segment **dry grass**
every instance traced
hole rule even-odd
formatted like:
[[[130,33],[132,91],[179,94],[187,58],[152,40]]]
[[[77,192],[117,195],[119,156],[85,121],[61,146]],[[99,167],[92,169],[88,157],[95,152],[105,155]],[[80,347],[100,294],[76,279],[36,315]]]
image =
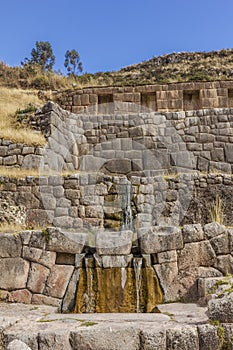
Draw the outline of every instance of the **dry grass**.
[[[17,109],[24,108],[30,103],[38,107],[40,107],[43,103],[38,97],[36,91],[32,91],[13,88],[0,87],[0,138],[11,140],[18,143],[24,143],[30,145],[44,145],[45,141],[44,137],[40,133],[36,133],[31,130],[27,130],[20,128],[16,128],[15,124],[14,115]]]
[[[0,225],[0,233],[11,233],[16,234],[21,232],[26,229],[26,227],[22,225],[16,224],[11,224],[5,223]]]
[[[2,176],[12,178],[24,178],[28,176],[39,177],[37,176],[42,175],[39,173],[39,169],[27,169],[8,167],[0,166],[0,176]]]
[[[51,176],[55,175],[62,176],[68,176],[76,174],[81,174],[82,172],[76,170],[72,171],[67,170],[63,172],[58,172],[51,170],[47,172],[41,172],[40,169],[26,169],[20,168],[8,167],[0,166],[0,176],[6,177],[19,179],[20,178],[24,178],[28,176],[38,177],[41,176]]]
[[[216,195],[216,197],[215,202],[210,205],[209,206],[209,213],[211,220],[211,222],[217,222],[221,224],[225,223],[224,222],[224,207],[222,199],[218,196],[220,195]]]

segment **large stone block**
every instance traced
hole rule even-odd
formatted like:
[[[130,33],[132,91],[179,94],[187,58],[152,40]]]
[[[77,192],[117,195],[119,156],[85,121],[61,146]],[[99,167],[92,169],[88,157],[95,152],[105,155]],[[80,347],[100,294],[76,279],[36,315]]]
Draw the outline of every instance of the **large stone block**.
[[[52,267],[51,272],[48,278],[46,283],[45,294],[52,297],[57,298],[63,298],[72,275],[74,268],[73,266],[63,265],[54,265],[56,266]]]
[[[215,267],[225,275],[228,274],[233,274],[233,259],[232,255],[228,254],[226,255],[222,255],[218,256],[215,263]]]
[[[204,238],[204,233],[201,225],[199,224],[195,224],[191,225],[191,224],[189,225],[184,225],[183,230],[183,235],[184,243],[189,243],[203,240]]]
[[[39,349],[42,350],[47,350],[51,349],[58,350],[72,350],[69,340],[69,336],[70,334],[69,330],[65,329],[64,330],[60,329],[56,329],[54,330],[46,331],[38,333],[38,339]]]
[[[75,269],[69,283],[64,297],[62,303],[62,309],[61,311],[65,313],[70,312],[72,312],[75,308],[76,300],[76,296],[77,288],[79,277],[79,269]]]
[[[230,253],[230,249],[228,232],[226,231],[222,234],[217,236],[210,239],[210,242],[214,250],[217,255],[221,255],[219,254],[225,255]]]
[[[100,232],[96,232],[95,238],[96,248],[97,254],[102,255],[128,255],[132,252],[131,251],[133,236],[133,232],[131,231],[108,232],[106,232],[108,231],[98,231]]]
[[[218,299],[213,299],[209,301],[207,314],[211,320],[216,320],[222,323],[233,323],[233,293],[231,293],[227,296],[222,297],[224,298]]]
[[[26,288],[26,285],[28,277],[29,267],[29,263],[21,258],[3,258],[5,259],[0,259],[0,288],[2,289],[11,290],[18,289],[22,289]]]
[[[38,294],[33,294],[32,299],[32,304],[43,305],[48,305],[56,307],[60,309],[61,305],[61,299],[51,297],[46,295]]]
[[[178,328],[168,329],[166,333],[167,337],[166,336],[167,344],[167,350],[179,350],[183,349],[188,350],[195,350],[199,349],[199,341],[198,337],[197,328],[194,326],[182,326]]]
[[[199,349],[202,350],[214,350],[221,349],[221,339],[218,334],[218,328],[215,326],[208,324],[204,325],[202,325],[198,326],[199,345]]]
[[[30,304],[31,302],[32,296],[31,292],[26,289],[22,289],[20,290],[12,291],[9,295],[8,299],[10,302]]]
[[[141,349],[144,350],[155,349],[162,350],[166,350],[166,330],[162,328],[163,327],[157,329],[154,327],[151,329],[142,327],[144,328],[141,331],[140,338],[141,336]]]
[[[87,239],[87,234],[83,233],[68,232],[64,232],[59,229],[55,228],[48,228],[47,230],[48,234],[47,241],[47,249],[53,251],[66,253],[77,254],[83,253],[82,252]]]
[[[155,226],[148,229],[144,229],[139,230],[139,240],[142,254],[150,254],[163,252],[171,250],[183,249],[183,240],[181,231],[179,228],[166,226]]]
[[[233,144],[227,144],[226,143],[225,148],[226,162],[231,163],[233,163]]]
[[[31,292],[39,294],[40,293],[42,294],[45,287],[45,284],[50,272],[51,271],[47,268],[39,264],[33,263],[31,263],[30,271],[29,272],[29,276],[27,284],[27,287]]]
[[[83,328],[71,332],[70,342],[73,349],[87,349],[94,350],[107,349],[122,350],[127,348],[127,350],[132,350],[139,349],[140,347],[139,331],[137,327],[127,327],[124,325],[118,325],[113,328],[108,326],[100,328],[93,326],[91,330],[91,338],[90,335],[90,330]]]
[[[35,169],[39,168],[41,160],[42,160],[42,157],[38,155],[30,154],[28,155],[26,155],[23,161],[22,166],[23,168],[28,169]]]
[[[179,283],[177,283],[178,277],[178,269],[177,262],[173,262],[167,263],[169,262],[161,264],[157,264],[153,266],[155,270],[162,288],[164,296],[164,301],[174,301],[178,299],[179,297]]]
[[[208,266],[213,266],[216,256],[214,251],[209,241],[203,241],[199,242],[189,243],[185,244],[184,249],[179,252],[178,255],[178,264],[179,270],[184,270],[196,267],[203,266],[210,267]]]
[[[20,257],[22,248],[22,244],[21,242],[20,235],[15,235],[8,233],[10,234],[5,233],[1,233],[0,236],[0,258],[7,258]]]
[[[204,232],[207,238],[210,239],[221,234],[225,231],[225,226],[222,225],[217,222],[211,222],[213,223],[206,224],[204,227]]]

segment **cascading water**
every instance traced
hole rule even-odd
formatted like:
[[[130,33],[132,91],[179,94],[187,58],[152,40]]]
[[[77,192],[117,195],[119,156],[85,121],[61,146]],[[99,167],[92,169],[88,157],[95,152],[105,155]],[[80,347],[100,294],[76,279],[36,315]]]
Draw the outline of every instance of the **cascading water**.
[[[134,258],[133,261],[134,270],[136,282],[136,298],[137,296],[136,303],[136,312],[139,313],[140,311],[140,296],[141,280],[142,276],[141,274],[142,262],[142,258]]]
[[[107,313],[111,312],[124,313],[128,312],[132,313],[139,312],[155,312],[157,305],[161,303],[163,299],[161,290],[158,279],[152,267],[146,265],[145,259],[140,257],[132,257],[127,267],[111,267],[107,268],[101,267],[93,256],[84,259],[79,268],[79,279],[77,292],[75,312],[80,313]]]
[[[93,275],[91,266],[92,262],[92,259],[85,257],[84,263],[85,262],[86,280],[87,288],[86,292],[84,296],[86,307],[86,312],[88,313],[92,312],[92,297],[93,279]]]
[[[122,191],[121,198],[122,219],[121,228],[123,230],[133,230],[133,219],[131,203],[131,183],[129,182],[125,185],[124,186],[124,191]]]
[[[121,253],[112,256],[112,251],[106,260],[112,262],[108,265],[103,263],[104,256],[99,256],[95,254],[84,258],[79,267],[79,279],[77,293],[75,312],[80,313],[97,312],[101,313],[112,312],[129,312],[133,313],[146,312],[156,312],[156,306],[161,303],[163,298],[162,293],[157,276],[152,266],[146,262],[146,259],[141,256],[125,255],[125,259],[122,259]],[[105,208],[106,220],[115,231],[124,231],[128,230],[133,231],[132,194],[132,190],[131,183],[126,179],[122,179],[122,182],[113,187],[106,199]]]

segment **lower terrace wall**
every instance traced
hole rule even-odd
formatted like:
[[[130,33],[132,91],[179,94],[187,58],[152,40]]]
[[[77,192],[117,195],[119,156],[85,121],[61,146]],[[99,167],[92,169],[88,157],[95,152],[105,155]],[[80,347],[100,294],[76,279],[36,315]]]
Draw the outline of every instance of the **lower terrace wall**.
[[[0,193],[1,211],[1,221],[16,222],[30,226],[46,227],[48,225],[53,225],[57,227],[70,228],[77,230],[85,228],[90,230],[98,228],[109,228],[118,231],[127,220],[124,215],[126,211],[131,223],[131,227],[136,231],[142,227],[149,227],[153,225],[178,225],[200,223],[205,224],[211,221],[210,212],[216,210],[218,198],[222,201],[219,210],[219,214],[223,214],[223,222],[227,225],[233,225],[233,205],[232,201],[233,191],[233,179],[231,175],[210,174],[204,175],[199,174],[179,176],[152,177],[148,178],[135,176],[128,180],[126,176],[113,176],[89,173],[91,174],[78,174],[64,177],[58,176],[52,176],[37,178],[29,176],[23,179],[17,179],[5,177],[0,177],[1,189]]]
[[[48,304],[56,306],[63,311],[73,311],[75,304],[79,278],[79,270],[82,266],[84,255],[85,234],[66,233],[52,228],[45,231],[27,231],[17,234],[0,234],[0,266],[1,270],[0,281],[0,300],[37,304]],[[159,279],[160,284],[162,288],[165,301],[189,300],[197,300],[200,293],[202,297],[203,290],[198,291],[198,281],[211,277],[220,277],[232,272],[233,260],[232,254],[233,250],[233,229],[227,229],[223,226],[216,223],[211,223],[203,227],[199,225],[186,225],[181,229],[174,227],[154,227],[148,230],[144,230],[144,234],[140,238],[140,244],[143,258],[147,261],[148,266],[152,266]],[[103,269],[117,267],[127,268],[131,261],[133,256],[129,254],[132,243],[130,242],[128,255],[118,247],[118,255],[106,255],[97,247],[93,258],[95,266]],[[201,287],[204,283],[199,283]]]

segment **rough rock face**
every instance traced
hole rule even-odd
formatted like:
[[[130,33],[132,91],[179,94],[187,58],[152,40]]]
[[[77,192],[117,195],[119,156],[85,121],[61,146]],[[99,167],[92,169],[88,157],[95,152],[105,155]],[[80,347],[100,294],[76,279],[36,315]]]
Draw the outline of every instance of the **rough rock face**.
[[[216,320],[222,323],[233,323],[233,293],[230,293],[230,294],[223,297],[219,299],[213,299],[209,301],[208,306],[208,310],[207,314],[211,320]]]
[[[0,221],[1,225],[3,223],[24,225],[26,222],[26,207],[22,205],[17,206],[13,203],[11,204],[6,200],[1,200],[0,205]]]

